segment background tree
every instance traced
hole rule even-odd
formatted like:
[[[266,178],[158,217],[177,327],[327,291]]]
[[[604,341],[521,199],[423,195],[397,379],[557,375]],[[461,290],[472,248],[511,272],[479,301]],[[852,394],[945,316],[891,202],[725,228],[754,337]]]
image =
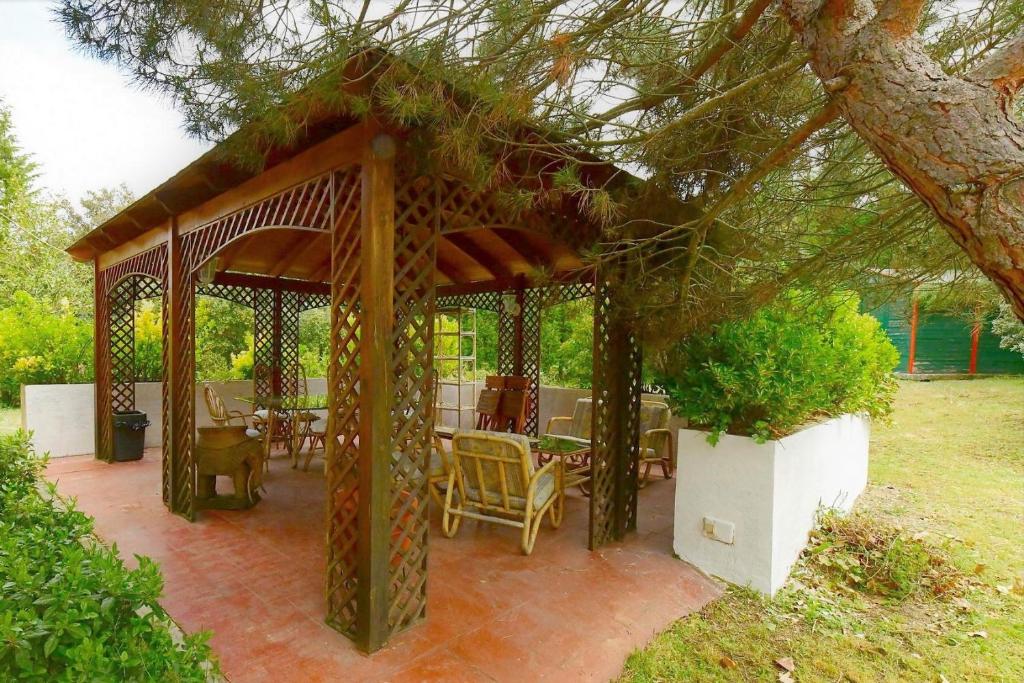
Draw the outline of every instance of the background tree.
[[[247,124],[234,140],[238,157],[255,164],[271,145],[294,137],[311,111],[366,113],[370,100],[397,124],[422,124],[436,146],[480,185],[499,187],[507,159],[528,129],[555,132],[531,140],[533,150],[564,158],[555,191],[572,194],[606,226],[607,244],[632,256],[637,307],[664,309],[645,317],[683,332],[755,308],[789,287],[869,286],[877,269],[898,266],[911,282],[976,262],[1023,315],[1017,206],[1021,138],[1011,96],[1020,84],[1017,35],[1024,17],[1019,0],[882,2],[878,11],[868,2],[792,0],[779,13],[769,0],[566,0],[399,1],[393,8],[372,2],[152,3],[130,0],[65,0],[59,14],[74,42],[127,68],[142,84],[169,92],[183,108],[191,133],[216,140]],[[618,194],[583,183],[565,144],[589,150],[649,178],[649,188],[675,193],[682,203],[669,212],[647,200],[643,190]],[[375,63],[372,92],[352,96],[339,65],[369,47],[381,47],[396,58]],[[512,197],[521,204],[546,201],[540,194]],[[897,91],[885,85],[890,72],[899,84]]]

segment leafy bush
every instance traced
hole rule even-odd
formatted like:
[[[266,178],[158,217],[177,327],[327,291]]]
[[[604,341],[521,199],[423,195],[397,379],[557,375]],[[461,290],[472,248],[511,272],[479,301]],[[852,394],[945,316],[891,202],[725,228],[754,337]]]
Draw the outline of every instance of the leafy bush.
[[[0,680],[136,681],[141,680],[202,681],[218,671],[206,642],[207,634],[187,635],[177,643],[168,626],[170,620],[157,601],[162,589],[162,579],[155,563],[138,555],[139,569],[128,570],[115,551],[100,544],[92,535],[92,519],[57,498],[51,484],[44,495],[41,475],[42,461],[33,454],[24,433],[0,437],[0,647]]]
[[[68,306],[54,307],[38,301],[25,292],[17,292],[0,311],[0,404],[17,405],[20,400],[20,385],[25,384],[50,384],[88,382],[92,380],[92,324],[90,320],[77,317]]]
[[[876,417],[890,413],[896,386],[891,374],[898,361],[898,353],[874,318],[858,312],[858,301],[852,297],[817,297],[795,293],[743,320],[724,323],[705,333],[695,334],[668,351],[660,361],[655,380],[665,388],[678,414],[687,417],[693,427],[710,430],[709,441],[715,443],[722,432],[750,436],[760,441],[788,435],[810,420],[847,413],[865,412]]]
[[[1013,313],[1009,305],[1005,302],[1001,302],[998,316],[992,322],[993,332],[1000,337],[1000,347],[1024,354],[1024,324]]]

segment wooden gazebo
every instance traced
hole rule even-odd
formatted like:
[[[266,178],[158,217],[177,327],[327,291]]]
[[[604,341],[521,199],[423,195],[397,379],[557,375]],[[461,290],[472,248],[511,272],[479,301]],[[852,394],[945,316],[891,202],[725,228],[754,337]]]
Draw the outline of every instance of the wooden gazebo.
[[[227,298],[253,308],[256,362],[276,368],[258,395],[290,395],[297,384],[284,370],[297,362],[299,311],[329,305],[332,319],[327,454],[326,620],[368,652],[380,648],[390,636],[426,617],[428,500],[425,478],[433,432],[433,316],[439,305],[491,309],[499,313],[499,372],[530,377],[535,400],[538,387],[540,319],[543,307],[581,296],[595,296],[593,466],[589,545],[596,549],[636,528],[641,353],[628,320],[615,309],[616,266],[588,267],[579,256],[599,243],[600,231],[570,195],[517,213],[503,207],[497,192],[477,190],[439,163],[425,164],[408,146],[409,130],[388,126],[371,115],[359,120],[332,115],[308,124],[303,135],[289,146],[268,151],[263,171],[248,171],[215,148],[67,249],[75,259],[95,263],[96,458],[111,458],[113,412],[134,408],[134,303],[140,298],[163,298],[163,500],[170,510],[192,521],[196,516],[194,303],[198,292]],[[524,151],[510,183],[545,184],[563,161],[533,158],[534,152]],[[591,159],[581,165],[588,183],[614,183],[619,170]],[[538,416],[532,414],[527,427],[536,433]]]

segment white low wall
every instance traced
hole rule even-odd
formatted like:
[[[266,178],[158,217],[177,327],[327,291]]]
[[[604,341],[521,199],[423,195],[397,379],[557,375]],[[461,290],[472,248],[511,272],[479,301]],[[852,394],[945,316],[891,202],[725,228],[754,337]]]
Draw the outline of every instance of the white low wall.
[[[22,428],[33,433],[32,441],[37,452],[47,452],[56,457],[93,453],[95,449],[94,430],[95,401],[93,384],[66,384],[62,385],[28,385],[22,387]],[[145,447],[159,447],[162,441],[161,426],[162,395],[160,383],[136,383],[136,409],[145,412],[152,424],[146,431]],[[253,406],[235,398],[239,396],[252,396],[252,381],[238,380],[223,382],[209,382],[222,398],[228,410],[238,410],[244,413],[250,413]],[[205,382],[198,382],[196,388],[196,412],[197,426],[207,426],[212,424],[202,393]],[[326,394],[326,379],[309,379],[310,392],[314,394]]]
[[[22,427],[34,433],[32,440],[38,453],[48,452],[54,457],[94,453],[94,386],[90,384],[68,385],[31,385],[22,387]],[[577,399],[590,396],[590,390],[543,386],[540,393],[539,426],[543,433],[551,416],[571,416]],[[161,443],[160,417],[161,413],[161,387],[159,383],[137,383],[136,388],[136,409],[146,412],[153,425],[146,431],[146,447],[159,447]],[[247,380],[210,382],[224,401],[228,410],[251,411],[251,406],[234,397],[252,395],[252,382]],[[196,404],[197,427],[211,424],[202,393],[203,381],[196,386]],[[326,379],[310,378],[309,385],[311,394],[322,394],[327,392]],[[456,412],[445,410],[439,416],[439,423],[456,427]],[[442,387],[445,402],[454,404],[456,387],[448,385]],[[463,400],[475,404],[471,385],[463,385]],[[464,412],[462,427],[470,428],[475,417],[470,409]],[[676,429],[686,425],[674,417],[669,427]],[[478,382],[477,391],[483,388],[483,382]]]
[[[810,427],[780,440],[758,444],[748,437],[723,435],[715,448],[706,442],[707,432],[683,429],[679,431],[674,537],[675,554],[711,575],[773,595],[785,583],[790,571],[805,546],[821,506],[849,511],[867,483],[870,424],[863,416],[845,415]]]

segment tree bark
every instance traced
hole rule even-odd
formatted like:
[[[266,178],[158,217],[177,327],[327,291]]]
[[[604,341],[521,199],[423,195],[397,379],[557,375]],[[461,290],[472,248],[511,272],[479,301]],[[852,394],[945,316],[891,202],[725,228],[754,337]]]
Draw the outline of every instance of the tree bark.
[[[876,9],[870,0],[782,0],[782,10],[811,57],[810,65],[827,90],[837,97],[842,115],[896,176],[927,204],[957,244],[1009,300],[1016,315],[1024,321],[1024,127],[1014,114],[1013,98],[1024,83],[1024,35],[1017,38],[964,77],[949,75],[927,55],[917,33],[923,0],[886,0]]]

